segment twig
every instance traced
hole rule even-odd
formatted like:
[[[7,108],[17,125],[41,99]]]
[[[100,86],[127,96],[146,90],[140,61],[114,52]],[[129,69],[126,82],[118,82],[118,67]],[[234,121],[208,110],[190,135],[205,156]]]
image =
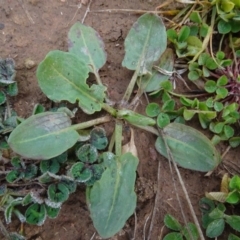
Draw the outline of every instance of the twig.
[[[147,223],[149,220],[149,219],[152,214],[153,213],[150,213],[147,218],[144,225],[143,232],[143,240],[146,240],[146,229]]]
[[[148,236],[147,240],[151,240],[151,235],[155,219],[157,207],[156,207],[159,200],[160,194],[160,190],[159,192],[160,186],[160,170],[161,164],[160,166],[160,161],[158,161],[158,168],[157,183],[158,181],[157,188],[157,192],[155,198],[154,208],[153,209],[151,221],[149,229]]]
[[[82,22],[83,24],[85,20],[87,16],[87,15],[90,11],[90,7],[92,2],[92,0],[90,0],[87,7],[86,11],[82,20]]]
[[[94,233],[90,239],[91,240],[93,240],[96,234],[96,232],[94,232]]]
[[[135,240],[136,236],[137,228],[137,215],[135,210],[134,215],[135,223],[134,230],[134,234],[132,239],[130,240]]]
[[[178,10],[172,11],[174,10],[169,11],[165,10],[167,11],[153,11],[143,10],[125,9],[107,9],[103,10],[93,10],[89,12],[98,13],[108,13],[125,12],[139,14],[150,13],[159,14],[174,15],[180,11]]]
[[[18,0],[18,1],[22,8],[25,12],[29,20],[32,24],[35,24],[34,20],[33,20],[28,11],[25,7],[22,1],[23,0]]]
[[[67,28],[72,21],[73,21],[77,14],[79,10],[82,6],[82,5],[80,2],[77,6],[76,4],[77,8],[76,12],[75,12],[73,17],[72,18],[68,23],[66,26]],[[71,5],[69,6],[73,6],[75,5]]]

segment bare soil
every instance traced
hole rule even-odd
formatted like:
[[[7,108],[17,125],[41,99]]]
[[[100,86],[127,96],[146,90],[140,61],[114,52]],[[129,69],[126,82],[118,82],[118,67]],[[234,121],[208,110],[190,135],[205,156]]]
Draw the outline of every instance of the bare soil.
[[[56,49],[67,51],[67,33],[72,24],[83,19],[87,6],[83,5],[79,8],[80,0],[0,0],[0,58],[12,57],[16,63],[17,75],[16,79],[19,87],[19,95],[12,100],[12,108],[16,110],[19,116],[26,117],[30,115],[35,104],[40,103],[48,107],[51,103],[40,90],[36,78],[36,67],[49,51]],[[132,216],[126,224],[123,230],[111,239],[122,240],[133,239],[135,233],[135,239],[147,239],[154,240],[161,239],[168,232],[164,227],[163,220],[165,214],[170,213],[183,223],[182,213],[176,197],[176,189],[182,204],[182,208],[188,221],[193,221],[183,193],[179,184],[176,173],[171,174],[168,162],[154,150],[155,137],[148,133],[134,128],[139,160],[136,188],[138,199],[136,217]],[[101,77],[108,90],[110,97],[116,101],[120,100],[133,73],[120,65],[124,55],[124,40],[130,28],[139,16],[133,13],[113,12],[97,12],[98,10],[115,9],[133,9],[152,10],[161,3],[156,0],[93,0],[86,18],[84,23],[97,30],[103,39],[108,56],[108,61],[100,72]],[[24,225],[25,234],[28,240],[78,240],[101,239],[96,232],[92,224],[86,204],[85,198],[84,187],[80,187],[63,206],[57,220],[47,220],[42,227]],[[188,193],[197,216],[200,222],[201,216],[198,205],[198,201],[206,192],[219,190],[221,177],[223,173],[227,171],[235,173],[240,165],[239,148],[228,153],[224,159],[225,165],[221,164],[219,168],[213,172],[210,177],[205,177],[203,173],[182,169],[180,171],[186,185]],[[21,225],[17,220],[6,227],[11,231],[19,231]],[[138,108],[139,112],[143,113],[147,103],[144,97]],[[151,215],[155,206],[155,216],[152,229],[149,231]],[[26,60],[31,59],[35,64],[31,67],[26,65]],[[105,124],[108,133],[112,130],[112,125]],[[218,149],[221,153],[228,147],[223,145]],[[80,116],[77,121],[90,118]],[[197,121],[190,123],[199,128]],[[227,239],[227,235],[223,235],[219,240]],[[155,203],[156,192],[160,195]],[[174,188],[174,179],[176,183],[176,188]],[[4,237],[0,234],[0,240]]]

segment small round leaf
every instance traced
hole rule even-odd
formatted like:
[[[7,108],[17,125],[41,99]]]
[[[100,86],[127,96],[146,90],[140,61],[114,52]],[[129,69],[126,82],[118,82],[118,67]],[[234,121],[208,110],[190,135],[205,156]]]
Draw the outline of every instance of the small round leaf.
[[[79,160],[85,163],[93,163],[97,160],[98,156],[98,152],[95,146],[94,146],[90,144],[85,144],[79,148],[76,152],[76,154]]]
[[[55,159],[51,159],[49,160],[44,160],[40,162],[40,169],[42,173],[50,172],[53,173],[57,173],[59,171],[60,167],[60,166],[59,162]]]
[[[230,32],[231,30],[231,24],[229,22],[225,22],[225,21],[221,19],[218,23],[218,30],[220,34],[226,34]]]
[[[85,182],[89,180],[92,176],[92,172],[89,168],[85,168],[84,164],[81,162],[77,162],[79,163],[76,163],[71,167],[70,172],[70,176],[72,176],[76,181],[81,182]]]
[[[217,87],[217,86],[216,82],[212,80],[208,80],[205,84],[204,89],[205,87],[205,90],[209,93],[214,93],[216,91]]]
[[[61,203],[67,200],[69,196],[69,191],[67,187],[62,183],[57,183],[59,184],[53,184],[49,185],[47,193],[48,193],[48,197],[51,201],[59,203],[60,201]]]
[[[44,204],[41,204],[35,203],[28,207],[28,208],[25,213],[26,221],[26,222],[30,224],[35,225],[41,226],[44,222],[46,218],[46,209]]]
[[[170,214],[166,214],[164,218],[164,224],[170,229],[176,231],[180,231],[182,228],[181,224],[178,221],[178,220],[171,215]]]
[[[106,148],[108,144],[108,140],[106,136],[106,133],[104,129],[99,127],[95,127],[90,133],[90,141],[91,145],[92,145],[99,150],[102,150]]]
[[[58,215],[60,211],[60,208],[54,208],[47,205],[45,205],[46,210],[47,214],[48,217],[52,219],[56,218]]]
[[[161,112],[159,104],[155,103],[149,103],[146,108],[146,112],[147,116],[151,117],[155,117],[159,115],[158,114]]]
[[[206,233],[206,235],[211,238],[215,238],[221,235],[223,232],[225,226],[225,222],[224,219],[217,219],[213,221],[207,226]]]
[[[164,113],[160,113],[157,118],[157,124],[160,128],[164,128],[166,126],[170,123],[170,119],[168,115],[169,114]]]

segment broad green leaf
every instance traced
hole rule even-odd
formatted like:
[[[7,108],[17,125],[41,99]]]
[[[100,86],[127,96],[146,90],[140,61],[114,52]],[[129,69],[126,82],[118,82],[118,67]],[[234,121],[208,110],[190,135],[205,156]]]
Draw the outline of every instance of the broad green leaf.
[[[219,87],[219,89],[218,87],[216,91],[217,95],[217,99],[223,99],[227,97],[228,95],[228,90],[227,89],[223,87]]]
[[[167,32],[167,36],[170,41],[173,42],[177,39],[178,36],[176,30],[172,29],[168,29]]]
[[[138,163],[138,159],[130,153],[126,153],[119,158],[110,165],[104,172],[100,180],[95,182],[93,187],[87,189],[87,200],[93,222],[93,223],[99,234],[103,238],[108,238],[114,235],[123,228],[127,219],[132,215],[135,209],[137,200],[136,195],[134,191],[134,187],[136,178],[136,170]]]
[[[166,214],[164,217],[164,224],[170,229],[176,231],[180,231],[182,228],[182,226],[176,218],[169,214]]]
[[[18,93],[18,87],[16,81],[15,83],[9,84],[6,89],[6,93],[10,96],[16,96]]]
[[[86,63],[89,67],[91,72],[96,73],[97,73],[100,68],[105,64],[106,60],[106,53],[104,50],[104,44],[99,34],[93,28],[84,25],[79,22],[76,22],[71,28],[69,31],[68,36],[68,48],[69,52],[74,54],[78,56],[79,59]]]
[[[211,238],[215,238],[221,235],[223,232],[225,225],[225,223],[224,219],[219,219],[212,221],[207,227],[206,231],[206,235]]]
[[[161,83],[167,81],[170,77],[173,70],[174,64],[174,57],[173,50],[169,48],[167,48],[161,56],[161,57],[158,64],[154,70],[153,68],[151,75],[149,74],[143,76],[140,83],[140,81],[139,81],[141,88],[144,88],[145,92],[150,92],[158,90],[161,88]]]
[[[234,148],[239,146],[240,144],[240,137],[233,137],[229,139],[229,142],[230,146]]]
[[[188,75],[188,79],[192,81],[198,80],[200,78],[200,74],[199,71],[194,71],[196,70],[192,71],[189,71]]]
[[[64,152],[75,144],[79,138],[79,134],[74,130],[70,128],[71,124],[71,120],[69,118],[65,113],[59,112],[45,112],[30,117],[24,121],[13,130],[8,139],[8,143],[11,147],[13,151],[24,157],[34,159],[40,159],[44,160],[52,158],[57,156]]]
[[[217,86],[216,82],[212,80],[208,80],[205,84],[204,89],[205,87],[205,90],[209,93],[214,93],[216,91],[217,87]]]
[[[216,208],[209,214],[209,218],[210,217],[213,219],[218,219],[223,218],[224,214],[225,213],[217,208]]]
[[[227,223],[235,230],[239,232],[240,232],[240,216],[236,215],[230,215],[232,216],[225,215],[225,219],[226,223]]]
[[[229,138],[233,137],[234,133],[234,128],[230,127],[232,126],[226,125],[225,125],[223,129],[224,133],[224,135],[227,136],[225,137],[229,139]]]
[[[168,234],[162,239],[165,240],[183,240],[183,237],[181,233],[173,232]]]
[[[162,130],[167,144],[175,162],[182,167],[189,169],[205,172],[210,171],[217,167],[220,162],[220,158],[219,154],[209,139],[205,135],[191,127],[181,124],[175,123],[171,123]],[[168,156],[164,142],[162,136],[158,136],[155,146],[158,152],[167,158]]]
[[[101,106],[103,102],[105,96],[105,92],[106,88],[103,86],[93,84],[90,88],[86,83],[86,80],[88,77],[89,70],[87,64],[79,59],[76,55],[69,53],[56,50],[49,52],[43,61],[39,65],[37,71],[37,76],[40,87],[44,93],[49,98],[54,101],[59,101],[66,100],[74,104],[77,100],[79,106],[85,113],[90,114],[101,110]]]
[[[158,60],[161,55],[165,50],[167,45],[167,36],[165,27],[160,17],[154,14],[146,13],[139,18],[134,24],[128,34],[126,38],[124,43],[125,47],[125,56],[122,63],[123,66],[131,70],[136,70],[138,73],[138,75],[143,75],[151,71],[152,66],[154,62]]]
[[[35,203],[31,205],[30,205],[26,211],[25,213],[26,221],[29,225],[30,224],[41,226],[44,222],[46,218],[47,214],[46,213],[46,209],[44,204],[41,204]]]
[[[184,109],[183,116],[186,121],[188,121],[192,119],[196,112],[197,111],[192,110]]]
[[[221,0],[221,4],[220,7],[221,5],[221,10],[222,10],[227,13],[232,11],[235,5],[232,1],[226,0]]]
[[[224,75],[222,75],[217,81],[217,86],[225,86],[228,82],[228,78]]]

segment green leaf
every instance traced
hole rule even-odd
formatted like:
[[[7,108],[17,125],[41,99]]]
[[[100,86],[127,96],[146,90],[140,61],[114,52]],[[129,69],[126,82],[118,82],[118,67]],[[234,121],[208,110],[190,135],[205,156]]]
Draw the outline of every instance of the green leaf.
[[[40,169],[42,173],[49,172],[53,173],[57,173],[59,171],[60,167],[60,166],[59,162],[55,159],[51,159],[49,160],[41,161],[40,164]]]
[[[216,54],[216,58],[220,60],[223,60],[225,56],[225,53],[222,51],[218,51]]]
[[[105,92],[106,88],[103,86],[93,84],[90,88],[86,83],[86,79],[88,78],[89,69],[86,63],[82,61],[75,55],[57,50],[49,52],[43,61],[38,65],[37,74],[38,82],[41,89],[48,98],[54,101],[61,101],[66,100],[72,103],[78,102],[79,107],[87,114],[92,114],[97,111],[101,110],[103,101],[105,96]]]
[[[10,96],[16,96],[18,93],[18,87],[16,81],[15,83],[9,84],[6,89],[6,93]]]
[[[234,215],[230,215],[232,216],[225,215],[225,219],[226,223],[227,223],[235,230],[239,232],[240,232],[240,216]]]
[[[226,13],[228,13],[232,11],[235,5],[232,1],[226,0],[221,0],[221,6],[220,4],[221,10],[222,10]]]
[[[240,193],[237,191],[233,191],[229,193],[226,199],[226,202],[232,204],[238,204],[240,200]]]
[[[47,216],[52,219],[56,218],[58,215],[60,211],[60,208],[55,208],[45,205]]]
[[[222,111],[224,107],[223,104],[224,103],[218,102],[214,102],[214,105],[213,106],[215,111],[220,112]]]
[[[137,200],[136,195],[134,191],[134,187],[136,178],[136,170],[138,163],[138,159],[130,153],[126,153],[116,160],[112,162],[111,166],[104,171],[100,180],[95,182],[94,186],[87,189],[87,200],[94,226],[97,230],[99,234],[102,238],[108,238],[114,235],[123,228],[127,219],[132,215],[135,209]]]
[[[161,111],[159,104],[155,103],[149,103],[146,108],[146,112],[147,116],[151,117],[155,117],[158,116],[158,115]]]
[[[181,233],[179,233],[173,232],[168,234],[162,239],[165,240],[183,240],[183,235],[182,237]]]
[[[6,96],[4,92],[2,91],[0,91],[0,105],[4,104],[6,100]]]
[[[198,11],[192,11],[189,17],[189,18],[192,22],[199,23],[199,24],[202,23],[202,19]]]
[[[41,204],[35,203],[31,205],[30,205],[26,211],[25,213],[26,221],[29,224],[41,226],[44,222],[46,218],[47,214],[46,213],[46,209],[44,204]]]
[[[10,183],[12,183],[24,177],[24,173],[20,170],[22,169],[15,169],[17,170],[13,170],[9,172],[6,176],[6,181]]]
[[[86,168],[82,162],[78,162],[73,165],[69,171],[69,175],[74,178],[75,181],[81,182],[85,182],[89,180],[92,176],[92,171],[88,168]]]
[[[93,163],[97,160],[98,156],[98,152],[96,148],[96,147],[92,146],[94,145],[89,144],[85,144],[79,148],[76,152],[76,154],[79,160],[83,162],[84,163]]]
[[[79,22],[76,22],[70,29],[68,35],[68,48],[69,52],[76,55],[81,61],[86,63],[89,67],[90,71],[96,74],[101,67],[105,64],[106,60],[106,54],[104,48],[104,44],[99,34],[93,28],[84,25]]]
[[[200,75],[198,71],[190,71],[188,74],[188,79],[192,81],[198,80],[200,77]]]
[[[162,111],[166,111],[164,112],[170,111],[174,111],[175,105],[175,101],[173,99],[169,99],[171,100],[167,100],[166,103],[165,101],[162,107]]]
[[[95,164],[89,167],[92,172],[92,177],[84,183],[88,186],[90,186],[94,185],[95,182],[101,179],[101,177],[105,169],[104,168],[102,164]]]
[[[13,130],[9,137],[8,142],[13,151],[26,158],[37,159],[49,159],[59,155],[64,152],[68,149],[72,147],[77,141],[79,137],[78,133],[74,130],[70,128],[71,124],[71,120],[69,118],[65,113],[59,112],[47,112],[34,115],[24,121]],[[54,148],[52,145],[54,142]]]
[[[170,41],[173,42],[177,39],[178,36],[176,30],[172,29],[168,29],[167,32],[167,36]]]
[[[209,93],[214,93],[216,91],[217,87],[217,86],[216,82],[212,80],[208,80],[205,84],[204,89],[205,87],[205,90]]]
[[[184,109],[183,116],[186,121],[188,121],[192,119],[196,112],[197,111],[192,110]]]
[[[240,240],[240,238],[237,236],[231,233],[230,233],[228,237],[228,240]]]
[[[205,38],[207,35],[209,31],[209,26],[207,24],[203,23],[200,28],[200,29],[199,33],[201,37]]]
[[[166,126],[170,123],[170,119],[168,115],[169,114],[164,113],[160,113],[157,118],[157,124],[160,128],[164,128]]]
[[[212,221],[207,227],[206,231],[206,235],[211,238],[215,238],[221,235],[223,232],[225,225],[225,223],[224,219],[219,219]]]
[[[56,184],[52,184],[48,186],[48,190],[47,192],[49,200],[50,200],[57,203],[61,203],[67,200],[69,196],[69,192],[67,187],[62,183],[58,183]]]
[[[185,236],[186,240],[198,240],[199,238],[198,230],[197,229],[196,225],[192,223],[188,223],[185,227],[184,225],[184,229],[182,231],[183,235]]]
[[[225,125],[223,130],[224,130],[225,137],[226,136],[229,140],[229,138],[233,137],[234,133],[234,129],[230,126],[229,125]]]
[[[224,217],[224,212],[217,208],[215,208],[210,214],[209,212],[209,217],[211,217],[213,219],[219,219]]]
[[[221,123],[217,123],[214,127],[214,132],[218,134],[222,132],[224,125],[224,123],[220,122]]]
[[[40,104],[36,104],[34,107],[32,114],[33,115],[40,114],[38,113],[43,113],[45,111],[45,107],[44,106]]]
[[[77,188],[77,183],[74,181],[70,180],[67,178],[62,178],[61,183],[63,183],[68,189],[70,194],[75,192]]]
[[[210,56],[206,61],[206,62],[205,66],[209,69],[211,70],[215,70],[218,66],[216,62],[214,60],[214,58],[213,60]]]
[[[181,231],[182,227],[182,226],[178,221],[178,220],[171,215],[170,214],[166,214],[164,217],[164,224],[170,229],[176,231]]]
[[[229,142],[230,146],[234,148],[240,145],[240,137],[233,137],[229,139]]]
[[[218,100],[219,99],[223,99],[227,97],[228,95],[228,90],[227,89],[223,87],[219,87],[219,89],[218,87],[216,91],[217,95]]]
[[[217,86],[225,86],[228,82],[228,78],[224,75],[222,75],[217,81]]]
[[[218,28],[219,33],[222,34],[226,34],[230,32],[231,30],[231,25],[230,23],[225,21],[221,19],[220,19],[217,26]]]
[[[229,187],[232,191],[233,190],[235,189],[240,190],[240,177],[238,175],[234,175],[231,179],[229,183]]]
[[[181,124],[175,123],[171,123],[163,129],[164,136],[167,144],[175,162],[182,167],[189,169],[205,172],[213,170],[220,162],[220,158],[219,154],[209,139],[205,135],[191,127]],[[164,142],[161,136],[159,136],[156,141],[155,146],[158,152],[167,158],[168,156]]]
[[[106,136],[106,133],[104,129],[99,127],[95,127],[95,129],[94,127],[90,133],[90,143],[99,150],[102,150],[106,148],[108,144],[108,140]]]
[[[29,180],[33,178],[37,175],[38,167],[36,165],[32,164],[31,164],[27,166],[26,167],[24,170],[24,178],[25,180]]]
[[[189,36],[190,32],[190,28],[187,26],[183,26],[180,30],[178,34],[178,41],[181,42],[185,42]]]
[[[124,45],[125,47],[125,55],[123,60],[122,65],[130,70],[136,70],[138,73],[138,75],[143,75],[151,71],[152,66],[154,61],[157,61],[161,55],[165,51],[167,44],[167,36],[165,27],[160,17],[154,14],[146,13],[139,18],[134,24],[125,39]]]

